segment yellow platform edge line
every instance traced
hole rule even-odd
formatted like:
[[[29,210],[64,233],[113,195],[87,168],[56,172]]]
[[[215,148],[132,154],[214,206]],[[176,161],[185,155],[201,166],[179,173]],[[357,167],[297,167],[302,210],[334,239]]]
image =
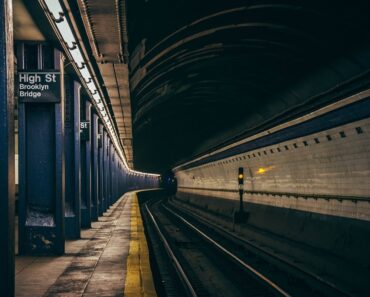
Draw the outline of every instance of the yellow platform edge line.
[[[130,217],[130,225],[131,229],[130,234],[130,242],[129,253],[127,257],[127,268],[124,291],[124,297],[156,297],[157,295],[155,289],[150,265],[148,247],[144,231],[144,229],[136,193],[132,193]]]

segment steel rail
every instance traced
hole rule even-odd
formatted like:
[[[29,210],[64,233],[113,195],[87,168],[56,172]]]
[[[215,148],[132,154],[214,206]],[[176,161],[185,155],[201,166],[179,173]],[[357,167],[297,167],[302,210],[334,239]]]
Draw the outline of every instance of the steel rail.
[[[151,219],[156,230],[165,248],[168,255],[173,263],[178,274],[185,288],[189,295],[193,297],[197,297],[197,294],[194,289],[191,283],[181,265],[176,257],[173,252],[168,242],[163,234],[160,229],[156,220],[151,212],[146,202],[145,204],[145,208],[148,214]]]
[[[323,285],[326,286],[340,294],[346,296],[351,296],[351,294],[339,288],[334,284],[327,280],[311,272],[304,269],[296,264],[291,262],[260,247],[252,242],[233,233],[228,231],[224,228],[219,226],[195,213],[189,211],[181,206],[181,211],[185,212],[190,216],[196,217],[196,219],[211,227],[214,229],[217,229],[231,237],[232,237],[239,241],[268,256],[302,273]]]
[[[277,292],[282,296],[287,297],[291,297],[291,295],[281,288],[275,283],[267,277],[265,276],[250,265],[246,263],[237,256],[218,243],[199,229],[185,219],[180,215],[171,210],[167,206],[163,205],[164,208],[175,216],[182,221],[182,222],[193,230],[224,253],[250,272],[264,283]]]

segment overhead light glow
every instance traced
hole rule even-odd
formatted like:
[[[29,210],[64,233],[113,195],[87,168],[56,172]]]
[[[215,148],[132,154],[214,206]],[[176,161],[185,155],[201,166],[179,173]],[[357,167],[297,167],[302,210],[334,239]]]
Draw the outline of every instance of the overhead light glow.
[[[64,17],[63,21],[56,23],[56,25],[63,39],[67,45],[70,49],[75,47],[76,45],[76,41],[72,32],[65,18]]]
[[[268,172],[269,171],[274,169],[276,167],[274,166],[269,166],[267,167],[262,167],[258,168],[258,171],[257,169],[256,174],[258,174],[262,175]]]
[[[86,83],[90,82],[92,79],[89,71],[86,66],[86,64],[83,68],[79,69],[80,72]]]
[[[63,15],[63,10],[58,0],[45,0],[45,4],[46,4],[50,12],[53,16],[55,20],[56,20],[60,19],[61,15],[62,13]]]
[[[52,17],[49,19],[54,22],[56,27],[59,32],[61,37],[64,42],[63,46],[70,55],[80,75],[85,82],[86,86],[90,92],[95,104],[99,110],[103,121],[111,137],[112,141],[123,164],[125,171],[131,174],[146,176],[160,177],[156,174],[145,173],[133,170],[129,168],[128,164],[119,141],[118,140],[117,132],[114,127],[102,101],[105,98],[99,94],[98,90],[84,58],[70,25],[60,4],[59,0],[43,0],[48,10]]]
[[[96,103],[99,104],[103,104],[101,102],[101,98],[99,93],[97,93],[92,96]]]
[[[83,68],[86,63],[85,62],[82,56],[80,49],[78,47],[74,48],[76,49],[70,50],[71,55],[73,59],[76,64],[80,69]],[[90,77],[92,76],[90,75],[89,75]]]
[[[86,84],[88,88],[92,94],[92,95],[96,93],[97,92],[96,87],[94,81],[92,81]]]
[[[104,109],[104,104],[101,102],[97,104],[97,107],[101,110],[103,111]]]

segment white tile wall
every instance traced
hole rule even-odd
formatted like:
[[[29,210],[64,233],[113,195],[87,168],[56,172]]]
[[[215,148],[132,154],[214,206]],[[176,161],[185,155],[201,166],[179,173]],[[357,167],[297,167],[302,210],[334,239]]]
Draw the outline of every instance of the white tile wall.
[[[238,189],[237,181],[238,167],[244,167],[245,177],[245,189],[250,190],[304,194],[370,197],[370,118],[339,127],[245,153],[197,167],[177,172],[179,191],[230,199],[238,199],[237,193],[186,189],[186,187],[208,189],[230,189],[234,190]],[[318,199],[309,199],[263,195],[247,195],[250,202],[297,209],[331,215],[341,216],[366,220],[370,220],[370,202],[359,202]],[[361,127],[363,131],[362,135],[357,133],[356,127]],[[340,136],[341,130],[346,134],[345,139]],[[332,140],[328,142],[327,135],[331,136]],[[315,138],[319,139],[320,143],[315,142]],[[303,145],[303,141],[307,142],[308,146]],[[229,162],[235,158],[239,160]],[[279,146],[281,153],[277,150]]]

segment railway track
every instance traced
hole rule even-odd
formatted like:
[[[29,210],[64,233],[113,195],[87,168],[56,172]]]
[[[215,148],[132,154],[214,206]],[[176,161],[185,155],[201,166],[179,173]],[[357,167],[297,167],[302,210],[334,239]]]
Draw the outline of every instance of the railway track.
[[[165,200],[148,201],[143,206],[143,213],[147,226],[150,231],[151,242],[156,241],[157,251],[164,247],[169,271],[172,265],[173,272],[164,272],[166,276],[162,283],[171,289],[165,290],[164,296],[311,296],[348,296],[346,293],[316,277],[305,275],[302,280],[302,272],[297,272],[295,268],[290,265],[286,270],[287,263],[280,263],[282,259],[274,259],[269,261],[243,242],[215,226],[198,216],[176,208]],[[181,283],[181,289],[174,290],[176,282]]]
[[[245,272],[245,268],[240,266],[241,260],[230,253],[227,257],[220,249],[214,242],[209,241],[201,233],[197,233],[188,225],[181,220],[168,208],[160,202],[152,205],[144,205],[145,210],[161,240],[168,256],[175,269],[179,279],[185,292],[184,296],[290,296],[273,283],[272,286],[265,286],[263,279]],[[276,294],[277,290],[281,290],[281,294]]]
[[[272,252],[268,248],[251,241],[244,237],[240,236],[216,223],[204,218],[198,214],[192,212],[187,209],[169,202],[169,206],[173,208],[183,216],[193,221],[196,225],[201,226],[216,236],[220,237],[220,240],[227,239],[235,246],[240,246],[248,252],[248,262],[253,262],[253,258],[263,259],[258,263],[259,270],[264,271],[274,279],[279,279],[278,283],[284,283],[284,279],[287,280],[291,278],[295,279],[293,285],[287,283],[284,287],[289,286],[288,292],[292,292],[292,296],[303,296],[302,288],[314,295],[307,295],[310,296],[363,296],[348,291],[327,279],[309,270],[305,269],[295,261],[292,261],[284,257],[281,257],[277,251]],[[262,266],[264,265],[277,267],[281,269],[279,273],[280,277],[268,272],[268,268]]]

